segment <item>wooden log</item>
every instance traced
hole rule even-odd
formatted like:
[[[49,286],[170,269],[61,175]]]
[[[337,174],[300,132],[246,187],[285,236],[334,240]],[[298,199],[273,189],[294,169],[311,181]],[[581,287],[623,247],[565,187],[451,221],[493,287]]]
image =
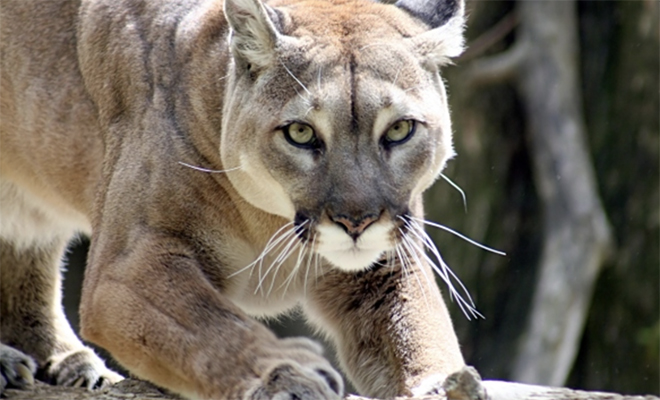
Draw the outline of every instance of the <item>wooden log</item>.
[[[396,400],[588,400],[660,400],[658,396],[629,396],[612,393],[581,391],[564,388],[548,387],[500,381],[482,381],[476,370],[471,367],[467,367],[462,370],[449,376],[443,385],[444,393],[419,397],[397,397]],[[127,379],[110,387],[96,391],[90,391],[80,388],[71,388],[52,386],[37,382],[34,387],[27,390],[8,389],[3,394],[3,398],[14,400],[128,400],[180,400],[180,398],[145,382],[133,379]],[[348,394],[344,400],[377,400],[369,398]]]

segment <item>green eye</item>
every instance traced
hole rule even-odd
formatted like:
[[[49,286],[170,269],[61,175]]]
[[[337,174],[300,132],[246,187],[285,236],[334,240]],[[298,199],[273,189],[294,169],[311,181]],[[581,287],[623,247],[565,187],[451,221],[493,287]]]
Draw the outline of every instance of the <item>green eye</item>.
[[[313,128],[306,124],[295,122],[284,127],[283,130],[286,139],[292,144],[296,146],[303,147],[312,147],[316,146],[317,138]]]
[[[384,137],[385,141],[391,144],[400,144],[406,141],[411,137],[415,130],[415,121],[411,120],[399,120],[390,126],[386,132]]]

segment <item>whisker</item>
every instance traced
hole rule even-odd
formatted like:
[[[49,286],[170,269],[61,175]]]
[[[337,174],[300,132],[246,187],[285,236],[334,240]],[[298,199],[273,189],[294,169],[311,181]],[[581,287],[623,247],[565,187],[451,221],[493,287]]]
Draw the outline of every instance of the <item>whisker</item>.
[[[276,240],[272,247],[271,244],[280,233],[282,231],[288,227],[293,225],[295,223],[292,221],[283,226],[271,236],[270,240],[268,241],[261,254],[251,263],[237,271],[229,275],[228,278],[230,278],[239,274],[253,266],[259,262],[263,260],[263,259],[276,243],[278,243],[286,237],[291,235],[296,229],[292,229],[288,232]]]
[[[413,264],[408,259],[409,265],[410,270],[411,268],[411,273],[415,278],[417,282],[419,288],[424,298],[425,303],[428,309],[430,309],[430,304],[429,306],[428,300],[426,296],[426,291],[423,286],[420,280],[418,275],[418,271],[423,271],[421,261],[418,256],[416,252],[407,241],[410,240],[404,234],[404,233],[400,228],[399,230],[402,235],[403,241],[401,242],[407,251],[407,253],[411,254],[417,263],[418,267],[416,270],[412,269]]]
[[[483,315],[476,310],[474,302],[469,292],[462,282],[446,263],[440,254],[435,245],[426,232],[423,231],[420,226],[413,221],[409,221],[402,218],[405,222],[411,233],[420,239],[425,247],[429,249],[440,264],[440,267],[433,261],[418,244],[404,236],[404,240],[408,240],[410,245],[414,247],[417,251],[431,266],[447,285],[452,299],[456,299],[457,303],[466,317],[470,320],[470,315],[475,318],[479,317],[483,318]],[[468,300],[466,301],[454,287],[451,279],[457,282],[461,290],[466,296]]]
[[[400,244],[397,243],[395,246],[395,250],[397,255],[397,257],[401,263],[402,273],[407,280],[407,271],[405,267],[404,256],[403,258],[401,247],[400,249]]]
[[[283,286],[285,286],[282,295],[283,299],[287,292],[290,284],[300,268],[303,259],[307,251],[306,246],[307,248],[307,243],[302,243],[302,247],[300,245],[298,257],[295,265],[292,269],[290,273],[282,284],[278,287],[278,291]]]
[[[406,226],[409,230],[411,234],[421,240],[425,247],[430,248],[434,256],[439,257],[439,253],[436,255],[429,243],[427,243],[430,239],[424,231],[411,221],[404,220]],[[444,270],[436,270],[442,279],[446,282],[451,282],[449,274]],[[415,246],[425,258],[429,262],[433,265],[435,264],[426,254],[424,250],[420,250],[419,246]],[[453,284],[450,290],[450,296],[453,301],[454,298]]]
[[[461,189],[459,185],[454,182],[449,178],[445,175],[441,173],[440,175],[442,179],[443,179],[459,192],[462,198],[465,212],[467,214],[468,210],[467,207],[467,201],[465,192]]]
[[[305,225],[310,221],[308,219],[301,224],[293,228],[290,232],[294,234],[292,238],[288,242],[275,259],[264,275],[262,279],[264,280],[275,264],[276,266],[267,295],[271,295],[270,294],[273,288],[278,271],[291,254],[295,251],[296,247],[300,246],[304,248],[305,244],[298,241],[296,240],[298,239],[297,235],[303,230]],[[261,284],[261,281],[258,286],[258,288]],[[280,244],[278,247],[282,246]],[[261,265],[260,270],[261,272]]]
[[[403,66],[401,66],[397,71],[394,78],[392,85],[395,86],[397,86],[396,85],[399,75],[403,69]]]
[[[269,273],[274,269],[275,269],[271,280],[271,284],[268,291],[267,295],[270,294],[274,285],[277,274],[282,265],[295,249],[299,242],[297,242],[297,237],[293,236],[295,237],[290,238],[282,250],[281,250],[276,258],[270,265],[265,272],[263,276],[260,275],[260,279],[258,283],[254,293],[256,294],[259,289],[262,288],[262,284],[266,279]]]
[[[258,284],[257,289],[262,285],[270,271],[275,267],[275,269],[267,295],[270,295],[274,285],[277,274],[279,270],[284,263],[293,252],[300,243],[297,236],[293,234],[293,236],[287,243],[284,248],[280,252],[276,258],[271,264],[261,279]],[[294,229],[294,231],[298,230],[302,225],[300,225]]]
[[[434,243],[425,231],[424,231],[417,225],[410,224],[407,226],[411,229],[411,233],[415,235],[423,242],[424,246],[430,250],[435,258],[440,262],[442,268],[443,274],[443,280],[451,281],[452,276],[459,284],[461,288],[466,294],[472,305],[474,305],[468,290],[465,287],[460,280],[444,261],[437,248]]]
[[[307,94],[311,96],[312,94],[304,84],[288,69],[284,63],[280,61],[280,63],[282,66],[291,77],[304,89]]]
[[[297,230],[296,226],[285,233],[279,238],[270,245],[265,248],[263,252],[269,253],[278,249],[280,249],[278,255],[275,260],[271,262],[271,266],[267,269],[266,274],[262,276],[263,262],[264,264],[265,257],[262,257],[258,267],[259,275],[259,283],[256,288],[262,287],[261,284],[265,280],[266,276],[270,270],[275,264],[282,255],[282,252],[286,251],[291,242],[294,241]],[[285,247],[282,249],[283,245]],[[263,295],[263,289],[262,292]]]
[[[314,268],[315,286],[318,286],[318,275],[319,277],[318,271],[320,259],[321,258],[320,254],[316,253],[315,255]]]
[[[482,249],[493,253],[502,256],[506,256],[506,253],[489,247],[482,244],[452,229],[440,224],[430,221],[414,217],[410,217],[411,219],[426,225],[441,229],[450,233]]]
[[[238,170],[239,170],[243,167],[240,166],[223,170],[213,170],[200,167],[185,163],[181,161],[178,161],[178,164],[193,169],[197,171],[208,173],[226,173]]]
[[[264,260],[261,261],[259,267],[259,283],[257,287],[261,286],[261,282],[265,281],[266,277],[272,268],[275,267],[276,268],[275,273],[273,279],[277,276],[277,271],[281,265],[288,256],[286,253],[290,249],[296,238],[295,235],[295,228],[285,235],[278,242],[273,244],[273,251],[280,249],[276,258],[273,260],[262,277],[263,262]],[[271,288],[273,284],[271,281]]]
[[[305,296],[307,293],[307,289],[308,277],[311,265],[312,259],[312,258],[315,254],[314,251],[316,238],[316,234],[314,234],[312,241],[311,247],[308,252],[307,264],[306,269],[304,280],[304,283],[303,292]]]
[[[393,250],[390,250],[386,251],[386,260],[385,258],[386,267],[390,267],[390,278],[393,274],[395,265],[394,266],[394,261],[396,257],[396,252]],[[395,248],[399,245],[397,244],[396,243]]]
[[[423,265],[422,261],[419,257],[419,252],[414,250],[416,250],[416,248],[411,248],[413,251],[413,255],[420,266],[418,271],[421,271],[424,276],[424,277],[429,285],[429,287],[433,287],[435,283],[435,281],[430,278],[423,267]],[[412,243],[413,243],[413,239],[408,237],[405,233],[406,232],[401,232],[402,236],[403,239]],[[440,294],[436,291],[433,291],[433,293]],[[423,256],[426,253],[422,253]],[[418,247],[420,246],[415,246]]]

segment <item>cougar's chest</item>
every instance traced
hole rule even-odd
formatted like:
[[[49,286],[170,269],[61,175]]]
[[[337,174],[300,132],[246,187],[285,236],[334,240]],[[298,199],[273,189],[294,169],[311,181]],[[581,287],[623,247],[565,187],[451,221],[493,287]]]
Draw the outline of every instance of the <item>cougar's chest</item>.
[[[263,247],[256,246],[241,239],[230,239],[227,243],[224,250],[229,267],[227,271],[225,293],[233,302],[247,313],[257,317],[278,315],[295,306],[308,288],[313,285],[320,270],[319,261],[299,250],[296,245],[291,242],[284,240],[265,254]]]

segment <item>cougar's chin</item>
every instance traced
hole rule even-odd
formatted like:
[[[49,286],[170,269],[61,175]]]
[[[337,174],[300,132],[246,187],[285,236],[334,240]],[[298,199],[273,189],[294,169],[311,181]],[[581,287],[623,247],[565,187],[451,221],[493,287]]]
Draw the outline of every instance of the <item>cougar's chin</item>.
[[[335,267],[345,271],[357,271],[366,269],[379,260],[386,251],[393,249],[392,239],[390,234],[392,227],[380,223],[370,227],[361,235],[355,240],[339,227],[331,225],[321,225],[317,227],[317,232],[318,236],[316,250],[321,256]]]
[[[343,251],[326,251],[328,252],[319,251],[323,258],[332,264],[336,268],[347,271],[357,271],[366,269],[381,258],[379,257],[385,252],[382,250],[368,250],[350,249]]]

